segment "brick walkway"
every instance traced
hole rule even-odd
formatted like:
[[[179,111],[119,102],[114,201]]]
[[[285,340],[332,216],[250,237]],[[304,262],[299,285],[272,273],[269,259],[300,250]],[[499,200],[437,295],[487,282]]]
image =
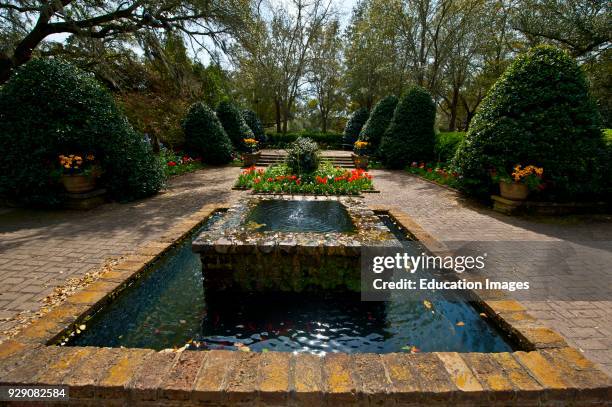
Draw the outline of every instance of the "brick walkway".
[[[233,201],[245,192],[231,191],[231,187],[240,169],[236,168],[218,168],[205,170],[173,179],[165,193],[143,201],[127,204],[111,204],[86,212],[55,212],[0,209],[0,332],[9,329],[15,322],[11,320],[20,312],[39,309],[43,298],[71,277],[78,277],[103,264],[106,259],[125,254],[161,234],[168,228],[206,203]],[[546,223],[506,217],[466,202],[453,192],[400,172],[374,170],[375,184],[382,193],[366,195],[367,203],[397,206],[410,215],[438,240],[523,240],[546,241],[563,240],[572,242],[595,241],[612,241],[612,220],[601,219],[577,223]],[[612,301],[533,301],[525,303],[530,313],[548,323],[593,360],[601,364],[608,373],[612,373]],[[593,273],[612,273],[610,263],[593,262]],[[598,281],[591,279],[583,283],[582,289],[592,284],[595,289]]]

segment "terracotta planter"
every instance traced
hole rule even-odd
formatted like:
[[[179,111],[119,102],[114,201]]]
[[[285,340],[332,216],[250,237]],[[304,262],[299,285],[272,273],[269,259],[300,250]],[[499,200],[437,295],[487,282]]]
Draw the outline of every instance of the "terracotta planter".
[[[529,193],[527,185],[519,183],[509,183],[502,181],[499,183],[500,189],[500,195],[504,198],[512,200],[521,201],[526,199]]]
[[[254,153],[243,153],[242,156],[243,165],[246,167],[250,167],[256,165],[260,157],[261,153],[262,152],[258,152]]]
[[[91,175],[80,174],[76,174],[70,175],[65,174],[61,176],[61,180],[67,192],[72,193],[82,193],[92,191],[95,187],[95,177]]]
[[[353,162],[356,168],[359,169],[367,170],[369,162],[369,157],[365,155],[360,155],[352,154],[352,156]]]

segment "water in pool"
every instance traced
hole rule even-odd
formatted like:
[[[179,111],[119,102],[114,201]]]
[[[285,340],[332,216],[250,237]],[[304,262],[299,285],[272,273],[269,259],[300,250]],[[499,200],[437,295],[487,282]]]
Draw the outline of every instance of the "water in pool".
[[[428,351],[495,352],[510,351],[511,347],[498,332],[489,325],[470,304],[438,300],[433,296],[430,304],[412,301],[408,295],[395,296],[389,302],[361,302],[358,295],[290,295],[285,298],[259,295],[218,299],[207,303],[203,290],[200,258],[191,252],[190,242],[186,241],[169,255],[149,274],[140,280],[86,323],[87,329],[71,340],[69,345],[150,348],[157,350],[187,346],[191,349],[238,349],[260,351],[308,352],[318,354],[333,352],[374,352],[379,353]]]
[[[300,232],[350,232],[354,230],[354,226],[346,209],[340,202],[329,200],[310,201],[300,200],[262,200],[253,209],[247,217],[246,221],[261,225],[256,230],[261,231]]]

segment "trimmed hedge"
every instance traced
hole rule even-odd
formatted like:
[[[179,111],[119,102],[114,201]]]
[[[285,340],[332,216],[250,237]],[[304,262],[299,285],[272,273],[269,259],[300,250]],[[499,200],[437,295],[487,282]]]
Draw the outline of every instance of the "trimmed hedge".
[[[235,149],[241,151],[245,150],[243,139],[248,138],[254,138],[255,136],[243,118],[240,111],[238,109],[233,103],[227,100],[223,100],[218,104],[216,111],[217,117],[221,123],[225,131],[229,137]]]
[[[497,187],[491,178],[490,170],[503,168],[509,172],[516,164],[541,166],[544,170],[544,177],[548,182],[541,198],[549,200],[573,200],[581,197],[605,194],[609,186],[609,152],[606,148],[596,107],[589,95],[588,86],[583,71],[571,57],[561,50],[548,46],[540,46],[532,49],[515,60],[488,93],[472,122],[465,140],[460,146],[453,162],[462,176],[460,187],[469,193],[483,197],[497,192]]]
[[[441,132],[436,135],[436,142],[434,148],[435,161],[446,164],[450,162],[454,157],[459,146],[464,139],[466,134],[465,132]]]
[[[436,106],[430,94],[423,88],[414,86],[407,91],[397,104],[392,120],[381,141],[380,152],[383,163],[390,168],[400,169],[414,161],[428,161],[432,159],[434,151],[435,139],[434,125],[436,112]]]
[[[304,131],[300,132],[295,132],[283,134],[281,133],[267,133],[267,146],[274,148],[287,148],[291,143],[295,142],[298,138],[303,137],[309,138],[315,141],[321,148],[332,149],[341,149],[342,147],[343,136],[339,133],[327,133],[308,131]]]
[[[0,149],[3,155],[0,161],[0,197],[26,205],[51,206],[61,203],[64,198],[64,192],[58,178],[53,175],[59,172],[58,155],[63,154],[94,154],[103,172],[97,184],[106,188],[113,198],[122,201],[139,198],[153,194],[163,186],[164,174],[161,162],[153,153],[149,143],[131,127],[124,115],[119,111],[111,94],[90,75],[67,63],[56,59],[34,59],[17,70],[10,79],[0,90]]]
[[[366,141],[369,143],[369,150],[376,155],[380,146],[381,140],[393,117],[394,111],[398,103],[398,97],[391,95],[380,100],[373,109],[368,119],[361,130],[359,136],[359,140]]]
[[[317,143],[310,139],[305,137],[301,137],[292,143],[290,147],[287,151],[286,163],[292,174],[299,175],[309,174],[317,170],[319,163],[319,151]]]
[[[266,136],[263,125],[255,112],[249,109],[245,109],[241,112],[244,120],[254,134],[255,139],[261,143],[266,143]]]
[[[352,146],[356,142],[363,127],[369,117],[369,111],[365,108],[361,108],[356,110],[349,119],[345,127],[343,135],[343,139],[342,143],[348,145]]]
[[[191,152],[202,157],[203,162],[215,165],[219,165],[229,163],[232,159],[232,144],[229,138],[215,114],[208,106],[201,102],[192,105],[182,124],[185,135],[185,144],[187,149]]]

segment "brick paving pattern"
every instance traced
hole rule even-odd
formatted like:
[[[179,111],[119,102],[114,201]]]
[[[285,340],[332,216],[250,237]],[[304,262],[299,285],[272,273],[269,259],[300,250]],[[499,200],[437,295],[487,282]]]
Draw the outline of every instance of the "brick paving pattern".
[[[106,259],[128,253],[159,236],[166,230],[208,203],[232,202],[246,192],[232,191],[231,186],[240,170],[232,167],[208,169],[172,179],[166,192],[152,198],[127,204],[109,204],[87,212],[67,211],[35,211],[19,209],[0,209],[0,332],[9,329],[14,322],[10,320],[20,312],[39,309],[42,305],[41,300],[69,278],[81,276],[104,263]],[[398,207],[419,222],[425,230],[439,240],[519,240],[585,242],[612,242],[612,220],[603,218],[584,222],[536,222],[521,218],[507,217],[465,201],[456,193],[400,172],[374,169],[375,185],[382,193],[365,195],[369,204]],[[569,343],[584,351],[585,355],[602,366],[608,373],[612,373],[612,301],[602,297],[602,301],[535,301],[523,302],[531,314],[548,324],[563,335]],[[611,264],[596,260],[584,263],[595,273],[612,273]],[[581,281],[580,289],[585,290],[599,288],[596,279]],[[543,278],[554,276],[549,272]],[[600,252],[605,257],[609,252]]]

